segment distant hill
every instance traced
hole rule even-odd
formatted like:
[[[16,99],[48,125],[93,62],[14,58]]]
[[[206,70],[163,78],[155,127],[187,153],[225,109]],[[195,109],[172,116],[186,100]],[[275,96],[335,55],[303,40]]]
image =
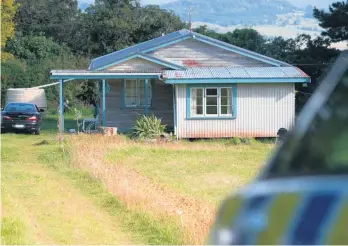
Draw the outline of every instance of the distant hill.
[[[183,21],[188,21],[188,11],[191,6],[193,8],[192,19],[193,22],[202,22],[220,25],[220,26],[243,25],[250,25],[275,24],[278,14],[284,14],[298,11],[299,9],[285,0],[177,0],[177,1],[162,5],[160,6],[165,9],[172,10],[181,17]]]

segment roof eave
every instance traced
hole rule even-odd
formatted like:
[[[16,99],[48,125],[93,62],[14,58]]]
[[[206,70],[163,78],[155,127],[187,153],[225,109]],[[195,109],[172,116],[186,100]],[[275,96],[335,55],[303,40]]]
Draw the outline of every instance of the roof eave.
[[[298,77],[294,78],[195,78],[191,78],[169,79],[163,78],[164,81],[169,84],[213,84],[217,83],[221,84],[228,83],[226,84],[235,83],[239,84],[260,83],[311,83],[311,79],[307,77]]]
[[[164,66],[170,69],[179,70],[185,70],[186,68],[177,64],[154,57],[148,55],[141,52],[137,52],[130,54],[126,57],[125,58],[101,67],[93,68],[91,70],[91,64],[89,69],[92,71],[94,71],[103,70],[130,60],[136,58],[140,58],[151,62],[156,64]]]
[[[149,79],[154,79],[152,78],[158,79],[160,78],[162,73],[158,72],[149,73],[133,72],[126,73],[112,72],[94,72],[86,71],[76,72],[67,70],[67,71],[61,70],[63,71],[52,70],[50,74],[50,79],[66,80],[69,79],[81,80],[90,79],[128,79],[138,78]]]

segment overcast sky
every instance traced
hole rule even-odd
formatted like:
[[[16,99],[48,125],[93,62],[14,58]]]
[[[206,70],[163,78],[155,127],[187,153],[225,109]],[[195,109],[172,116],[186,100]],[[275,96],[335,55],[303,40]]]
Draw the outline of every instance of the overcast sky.
[[[301,7],[303,7],[309,4],[322,8],[327,8],[331,3],[339,1],[340,0],[287,0],[296,6]],[[140,1],[144,4],[161,4],[176,1],[174,0],[142,0]],[[93,0],[77,0],[80,2],[87,3],[91,3],[95,1]],[[209,1],[211,0],[206,0]]]

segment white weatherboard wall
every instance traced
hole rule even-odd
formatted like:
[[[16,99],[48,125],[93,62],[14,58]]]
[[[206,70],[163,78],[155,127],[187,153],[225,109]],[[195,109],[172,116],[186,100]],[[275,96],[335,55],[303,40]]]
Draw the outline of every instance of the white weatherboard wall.
[[[291,128],[294,122],[295,116],[295,87],[293,83],[281,83],[277,84],[237,84],[237,115],[236,119],[218,120],[198,120],[186,119],[186,85],[176,85],[177,105],[177,133],[178,138],[212,138],[235,137],[276,137],[279,129],[283,127],[287,129]]]

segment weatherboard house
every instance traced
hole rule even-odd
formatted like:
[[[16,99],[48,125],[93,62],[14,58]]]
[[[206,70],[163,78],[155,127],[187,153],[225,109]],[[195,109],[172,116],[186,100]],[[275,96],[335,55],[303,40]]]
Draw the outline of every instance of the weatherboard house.
[[[92,60],[87,70],[51,70],[51,78],[60,80],[60,105],[61,119],[63,119],[63,103],[64,99],[63,90],[64,83],[68,80],[89,79],[98,80],[102,83],[101,110],[101,125],[117,127],[121,132],[129,130],[139,116],[146,114],[153,114],[160,118],[167,127],[174,129],[175,135],[179,138],[212,138],[235,137],[275,137],[280,128],[290,128],[294,122],[295,116],[295,83],[310,83],[310,77],[298,68],[284,62],[252,52],[185,29],[102,56]],[[64,129],[63,122],[60,130]]]

